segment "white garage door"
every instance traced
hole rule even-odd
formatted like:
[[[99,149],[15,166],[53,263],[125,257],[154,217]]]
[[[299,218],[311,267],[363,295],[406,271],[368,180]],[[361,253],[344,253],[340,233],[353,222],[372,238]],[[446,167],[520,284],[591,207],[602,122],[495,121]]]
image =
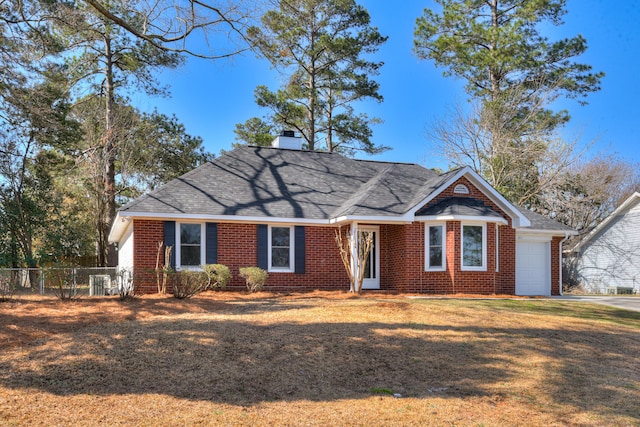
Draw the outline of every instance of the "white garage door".
[[[551,294],[550,246],[550,242],[546,242],[522,240],[518,240],[516,246],[516,295],[543,295],[547,296]]]

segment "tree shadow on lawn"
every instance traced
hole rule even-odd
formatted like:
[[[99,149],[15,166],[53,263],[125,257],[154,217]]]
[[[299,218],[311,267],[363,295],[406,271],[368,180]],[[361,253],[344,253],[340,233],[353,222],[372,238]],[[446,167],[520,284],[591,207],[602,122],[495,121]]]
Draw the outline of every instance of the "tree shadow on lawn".
[[[501,398],[500,393],[511,393],[518,399],[540,392],[551,395],[554,402],[608,415],[614,413],[632,417],[627,407],[617,402],[637,402],[640,397],[640,375],[637,364],[628,364],[640,351],[640,340],[636,334],[619,330],[614,333],[537,328],[496,328],[469,326],[434,326],[416,323],[332,323],[258,322],[213,319],[196,315],[191,318],[169,318],[93,325],[82,330],[0,356],[0,386],[17,390],[31,388],[62,396],[81,394],[107,395],[134,394],[163,394],[178,398],[244,405],[273,401],[328,401],[366,397],[382,388],[409,397],[448,397],[485,396]],[[533,379],[539,384],[525,396],[522,383]],[[528,366],[529,361],[541,357],[543,366]],[[515,386],[510,392],[505,384]]]
[[[178,315],[190,313],[214,313],[226,315],[248,315],[256,313],[273,312],[309,308],[313,303],[301,301],[285,303],[274,298],[255,299],[251,300],[230,298],[225,300],[202,298],[178,300],[168,296],[144,299],[139,298],[123,301],[113,298],[98,297],[64,301],[51,298],[32,300],[15,300],[0,305],[0,345],[6,348],[15,347],[48,336],[76,331],[92,324],[104,324],[112,322],[141,320],[152,317]]]

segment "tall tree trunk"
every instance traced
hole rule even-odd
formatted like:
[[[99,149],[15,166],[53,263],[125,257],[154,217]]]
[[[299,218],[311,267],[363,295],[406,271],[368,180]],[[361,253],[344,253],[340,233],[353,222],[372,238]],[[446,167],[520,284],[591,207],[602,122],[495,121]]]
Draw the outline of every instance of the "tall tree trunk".
[[[333,100],[333,94],[331,86],[332,82],[329,82],[328,94],[327,97],[326,120],[326,131],[327,147],[327,151],[331,153],[334,151],[333,136],[333,113],[334,109]]]
[[[315,149],[315,135],[316,131],[315,126],[315,119],[316,99],[317,97],[315,93],[315,75],[311,74],[309,78],[310,94],[309,99],[308,118],[307,116],[309,132],[308,139],[309,150],[314,151]]]
[[[497,71],[490,66],[488,71],[491,84],[491,90],[490,97],[491,101],[495,101],[498,93],[500,89],[499,86],[499,77]],[[491,25],[497,32],[498,26],[498,0],[494,0],[490,2],[492,21]],[[494,51],[496,47],[495,40],[491,40],[489,44],[489,50]]]
[[[102,145],[103,167],[102,179],[104,203],[103,208],[100,213],[104,216],[100,222],[102,228],[99,232],[99,246],[98,260],[99,266],[106,266],[114,262],[115,254],[115,246],[108,244],[108,235],[116,215],[116,204],[115,163],[117,155],[117,148],[114,133],[114,123],[113,114],[115,101],[114,88],[114,74],[113,53],[111,47],[111,40],[108,29],[105,32],[105,66],[104,70],[105,76],[105,132]]]
[[[308,127],[308,150],[315,151],[315,136],[316,130],[315,125],[317,101],[316,84],[316,69],[315,58],[312,57],[309,67],[309,81],[308,85],[309,95],[308,102],[309,104],[307,113]],[[312,23],[310,38],[310,51],[313,52],[315,45],[315,22]]]
[[[27,167],[27,160],[31,153],[34,142],[34,138],[30,137],[21,160],[21,165],[19,174],[19,180],[15,188],[15,202],[20,225],[17,225],[13,234],[17,237],[26,263],[29,269],[29,281],[32,288],[36,285],[37,277],[36,273],[34,269],[38,266],[33,251],[33,236],[31,226],[31,219],[29,214],[25,211],[23,198]]]

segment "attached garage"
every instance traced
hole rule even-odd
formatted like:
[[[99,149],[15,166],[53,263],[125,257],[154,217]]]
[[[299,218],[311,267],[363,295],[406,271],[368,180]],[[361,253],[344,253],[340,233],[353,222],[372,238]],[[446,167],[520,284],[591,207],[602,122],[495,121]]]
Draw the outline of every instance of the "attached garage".
[[[548,296],[551,295],[551,240],[547,238],[524,236],[518,236],[516,244],[516,295],[523,295],[527,296],[540,295]]]

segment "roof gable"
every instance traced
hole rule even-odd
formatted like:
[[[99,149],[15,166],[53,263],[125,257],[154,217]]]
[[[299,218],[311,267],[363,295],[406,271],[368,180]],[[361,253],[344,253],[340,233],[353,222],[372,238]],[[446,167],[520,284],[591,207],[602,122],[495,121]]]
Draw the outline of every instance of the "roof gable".
[[[475,172],[469,166],[451,171],[447,174],[443,174],[444,182],[441,183],[438,188],[432,190],[425,198],[415,205],[411,212],[414,216],[416,212],[439,195],[462,177],[464,177],[511,218],[514,227],[529,227],[531,224],[527,217],[513,204],[508,201]]]
[[[392,163],[385,166],[378,174],[362,186],[335,211],[333,217],[356,216],[360,217],[386,215],[402,216],[413,207],[413,202],[416,192],[420,191],[428,183],[430,188],[434,188],[439,179],[439,175],[432,171],[415,164],[408,164]]]
[[[597,226],[583,239],[571,250],[574,251],[578,251],[603,231],[608,225],[621,215],[636,207],[636,206],[640,204],[640,192],[636,192],[628,198],[606,218]]]

